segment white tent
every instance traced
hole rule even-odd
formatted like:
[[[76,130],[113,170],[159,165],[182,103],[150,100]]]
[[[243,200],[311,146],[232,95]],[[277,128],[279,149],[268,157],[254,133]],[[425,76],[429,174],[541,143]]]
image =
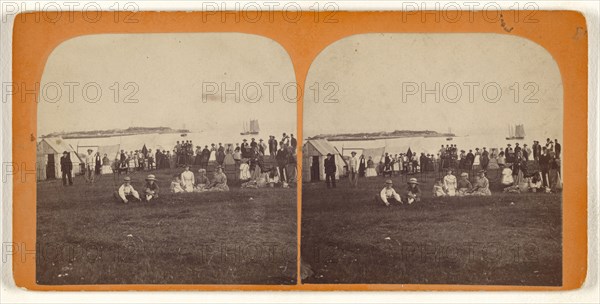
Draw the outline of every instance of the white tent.
[[[324,163],[328,153],[330,153],[334,155],[337,168],[336,173],[336,179],[339,179],[339,177],[345,175],[345,169],[347,165],[340,152],[325,139],[313,139],[306,142],[303,147],[303,162],[302,166],[303,174],[303,181],[312,181],[325,180],[325,172]]]
[[[62,138],[57,137],[55,138],[44,138],[37,144],[36,165],[37,180],[43,180],[56,178],[60,178],[62,175],[60,161],[64,151],[68,151],[73,165],[73,175],[80,173],[80,163],[82,162],[77,153],[70,144],[66,143]]]
[[[100,157],[103,158],[106,153],[110,163],[112,169],[114,161],[120,157],[120,144],[115,144],[113,145],[109,145],[99,146],[95,145],[83,146],[77,146],[77,151],[80,158],[84,160],[87,154],[87,150],[90,149],[92,150],[92,155],[94,155],[98,152],[100,153]]]

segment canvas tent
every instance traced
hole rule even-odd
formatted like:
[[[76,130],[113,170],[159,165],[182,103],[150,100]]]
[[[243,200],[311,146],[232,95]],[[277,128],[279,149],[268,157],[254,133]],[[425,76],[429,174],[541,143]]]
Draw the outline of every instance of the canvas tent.
[[[102,159],[106,153],[109,160],[112,168],[114,162],[120,155],[120,144],[114,144],[116,145],[94,146],[77,146],[77,151],[80,158],[84,161],[87,154],[87,150],[90,149],[92,150],[92,156],[99,152]]]
[[[44,180],[48,179],[59,178],[62,176],[61,171],[60,160],[64,151],[68,151],[73,165],[73,169],[72,173],[75,175],[80,173],[80,163],[82,162],[77,153],[70,144],[66,143],[62,138],[57,137],[55,138],[44,138],[37,144],[36,165],[37,180]]]
[[[357,153],[357,157],[364,156],[366,161],[370,156],[374,162],[378,163],[382,160],[385,153],[386,149],[385,147],[380,147],[378,148],[344,148],[343,151],[343,155],[346,156],[350,157],[351,152],[355,152]]]
[[[325,139],[311,139],[304,144],[303,151],[303,162],[302,166],[303,174],[303,181],[314,181],[325,180],[325,173],[324,162],[329,152],[334,155],[337,168],[336,173],[336,179],[345,174],[346,163],[339,151],[334,147]]]

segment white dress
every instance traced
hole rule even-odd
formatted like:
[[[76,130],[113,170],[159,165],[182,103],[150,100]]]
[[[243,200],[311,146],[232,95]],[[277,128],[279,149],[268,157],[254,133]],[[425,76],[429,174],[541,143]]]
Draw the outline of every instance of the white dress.
[[[365,176],[368,177],[378,176],[377,175],[377,174],[374,163],[370,162],[367,162],[367,167]]]
[[[448,196],[454,196],[456,195],[457,181],[455,176],[453,175],[446,175],[443,180],[444,186],[444,187],[446,190]]]
[[[240,180],[248,180],[252,177],[251,176],[248,163],[241,163],[240,166],[239,171],[240,169]]]
[[[194,190],[194,184],[195,182],[194,173],[190,171],[184,171],[181,175],[181,180],[183,188],[185,192],[193,192]]]

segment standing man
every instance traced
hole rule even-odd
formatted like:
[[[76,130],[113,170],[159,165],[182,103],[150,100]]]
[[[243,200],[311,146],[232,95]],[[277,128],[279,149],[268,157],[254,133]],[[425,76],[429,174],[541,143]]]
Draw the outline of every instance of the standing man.
[[[538,141],[534,141],[533,145],[532,146],[532,150],[534,162],[535,160],[537,163],[540,155],[540,153],[538,149],[539,148],[540,148]]]
[[[548,156],[546,147],[542,147],[542,153],[539,157],[539,166],[541,171],[542,177],[542,184],[544,188],[549,188],[549,180],[548,176],[550,164],[549,154]]]
[[[269,155],[273,158],[275,156],[274,152],[277,150],[274,144],[275,139],[274,141],[273,135],[272,137],[270,134],[268,142]]]
[[[560,159],[560,156],[562,148],[560,144],[559,144],[557,139],[554,140],[555,144],[554,146],[555,152],[555,157],[558,159]]]
[[[295,153],[297,146],[297,140],[292,133],[291,135],[290,133],[290,144],[294,151],[294,153]]]
[[[487,170],[489,162],[489,153],[486,149],[486,147],[483,147],[483,150],[480,157],[480,163],[481,167],[483,170]]]
[[[335,174],[337,169],[336,167],[334,154],[328,153],[326,158],[324,162],[325,171],[327,188],[332,188],[330,187],[336,188],[336,181]]]
[[[260,139],[259,140],[259,152],[263,154],[264,156],[267,148],[267,146],[264,142],[262,138]]]
[[[526,161],[528,161],[531,154],[531,149],[526,145],[528,144],[524,144],[522,152],[523,152],[523,157],[524,157]]]
[[[93,183],[94,183],[95,160],[95,156],[93,155],[92,154],[93,150],[88,148],[87,153],[88,153],[85,158],[86,171],[85,174],[86,182]]]
[[[278,165],[279,174],[282,182],[286,182],[287,184],[287,177],[286,166],[288,162],[288,153],[282,142],[279,149],[276,154],[276,161]]]
[[[62,156],[60,160],[61,167],[62,177],[63,186],[67,186],[67,178],[68,180],[68,185],[73,185],[72,178],[72,161],[71,161],[69,152],[65,151],[64,151]]]
[[[357,187],[358,175],[358,169],[359,163],[357,158],[356,157],[356,152],[352,150],[351,154],[351,158],[349,160],[349,165],[348,163],[349,169],[349,178],[351,187]]]

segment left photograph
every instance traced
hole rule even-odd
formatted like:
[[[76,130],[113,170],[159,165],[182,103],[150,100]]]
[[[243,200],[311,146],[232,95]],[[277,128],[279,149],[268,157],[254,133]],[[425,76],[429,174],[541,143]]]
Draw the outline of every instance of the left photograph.
[[[110,34],[82,36],[65,41],[54,49],[46,62],[39,87],[37,118],[37,205],[36,280],[39,285],[127,284],[222,284],[283,285],[296,284],[297,272],[297,86],[292,62],[287,52],[275,41],[261,36],[236,33]]]

